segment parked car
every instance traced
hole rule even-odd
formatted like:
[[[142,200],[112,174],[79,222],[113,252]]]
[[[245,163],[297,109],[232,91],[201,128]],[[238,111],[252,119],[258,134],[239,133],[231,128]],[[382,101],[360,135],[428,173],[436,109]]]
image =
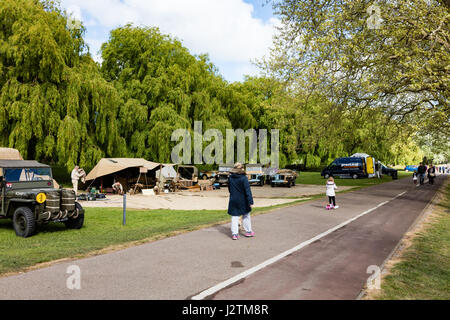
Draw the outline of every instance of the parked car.
[[[417,171],[418,166],[416,165],[407,165],[404,170],[406,171],[413,172]]]
[[[391,176],[394,180],[398,179],[398,170],[394,169],[395,168],[390,168],[383,164],[383,163],[379,163],[381,164],[382,172],[382,174]]]

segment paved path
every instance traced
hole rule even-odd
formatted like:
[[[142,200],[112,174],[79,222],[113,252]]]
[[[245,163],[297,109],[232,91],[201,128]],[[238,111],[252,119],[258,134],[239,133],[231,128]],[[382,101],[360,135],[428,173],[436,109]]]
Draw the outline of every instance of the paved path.
[[[333,292],[345,290],[348,283],[352,291],[348,296],[354,298],[362,285],[359,277],[357,286],[353,280],[354,274],[360,275],[361,270],[346,270],[352,266],[350,253],[345,244],[357,249],[360,242],[369,250],[359,265],[376,264],[390,253],[388,245],[393,247],[411,222],[395,219],[398,210],[408,211],[403,207],[414,211],[409,221],[413,221],[427,204],[436,187],[424,186],[416,189],[408,178],[336,196],[341,209],[329,212],[324,209],[325,199],[277,210],[271,213],[255,216],[252,221],[257,236],[253,238],[242,238],[238,241],[230,240],[229,224],[222,225],[192,232],[150,243],[99,256],[61,263],[45,268],[13,276],[0,278],[0,299],[183,299],[190,298],[278,255],[386,201],[390,201],[384,219],[379,221],[363,220],[378,214],[378,209],[354,221],[355,225],[350,224],[345,228],[331,233],[328,238],[312,244],[297,252],[323,258],[309,261],[298,269],[291,269],[297,281],[295,286],[289,283],[290,277],[282,275],[283,271],[273,269],[281,264],[276,263],[260,271],[270,284],[285,282],[286,290],[279,286],[266,296],[245,287],[235,286],[217,293],[216,298],[227,299],[232,289],[245,295],[232,296],[233,299],[246,298],[250,299],[265,298],[277,299],[288,298],[338,298]],[[309,296],[297,294],[310,291],[316,283],[324,283],[320,273],[331,265],[338,272],[333,279],[339,281],[329,287],[329,292]],[[67,268],[72,265],[80,266],[81,273],[81,290],[71,290],[66,287]],[[374,234],[355,233],[359,226],[369,226],[375,222],[385,226]],[[347,240],[331,249],[326,244],[343,238]],[[344,250],[337,259],[330,256],[336,250]],[[256,274],[243,281],[249,284]],[[391,198],[405,192],[407,193],[395,200]],[[379,254],[378,249],[386,244],[386,248]],[[372,251],[370,242],[367,238],[373,239]],[[310,277],[298,274],[311,273]],[[304,260],[300,257],[294,264]],[[323,262],[328,259],[329,263],[325,266]],[[442,177],[436,181],[442,183]],[[372,261],[372,252],[376,256]],[[298,256],[294,254],[287,259]],[[345,275],[338,274],[345,271]],[[343,282],[341,278],[349,280]]]
[[[209,298],[225,300],[232,299],[242,300],[249,299],[263,300],[270,299],[294,300],[299,299],[356,299],[369,278],[374,273],[374,269],[368,271],[369,266],[381,267],[391,254],[403,236],[414,223],[436,192],[443,179],[439,179],[437,184],[433,186],[427,185],[411,190],[405,194],[381,206],[356,220],[300,250],[257,272],[244,279],[238,284],[222,290]]]

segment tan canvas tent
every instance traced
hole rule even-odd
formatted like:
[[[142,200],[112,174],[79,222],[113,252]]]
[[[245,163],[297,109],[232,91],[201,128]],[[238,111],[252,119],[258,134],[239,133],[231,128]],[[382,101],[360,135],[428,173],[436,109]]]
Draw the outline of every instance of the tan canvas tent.
[[[137,168],[142,167],[152,170],[161,165],[154,162],[148,161],[142,158],[102,158],[97,164],[89,173],[86,178],[86,181],[94,180],[94,179],[108,175],[125,169],[132,168]]]
[[[23,160],[23,159],[20,153],[17,149],[10,148],[6,148],[0,147],[0,159],[3,160]]]

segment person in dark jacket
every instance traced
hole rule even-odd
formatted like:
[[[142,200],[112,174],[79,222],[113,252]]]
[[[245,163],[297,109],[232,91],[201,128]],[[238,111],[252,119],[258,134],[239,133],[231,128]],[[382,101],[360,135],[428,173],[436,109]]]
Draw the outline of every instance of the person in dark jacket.
[[[427,171],[427,167],[423,164],[425,163],[420,163],[419,167],[417,168],[417,172],[419,176],[420,185],[422,185],[424,184],[425,174]]]
[[[434,164],[430,164],[430,166],[427,171],[428,174],[429,184],[434,184],[434,180],[436,176],[436,168],[432,165]]]
[[[240,216],[243,216],[242,223],[246,232],[245,237],[252,237],[256,234],[252,230],[250,217],[251,209],[254,203],[249,183],[242,164],[237,162],[234,167],[230,172],[230,175],[228,179],[228,187],[230,194],[228,209],[228,214],[231,215],[231,225],[232,239],[236,241],[239,237],[239,220]]]

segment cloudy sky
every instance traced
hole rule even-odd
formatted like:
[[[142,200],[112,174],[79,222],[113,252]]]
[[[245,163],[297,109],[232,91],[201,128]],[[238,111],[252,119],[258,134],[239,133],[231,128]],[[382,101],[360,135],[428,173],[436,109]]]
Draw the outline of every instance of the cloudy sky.
[[[73,17],[82,21],[87,30],[85,38],[95,59],[100,62],[99,50],[102,43],[108,40],[110,31],[116,27],[131,23],[140,26],[158,26],[162,32],[178,39],[194,54],[208,53],[212,62],[219,68],[219,72],[227,81],[242,81],[244,75],[258,75],[258,69],[250,62],[266,55],[271,44],[275,25],[279,24],[279,20],[273,17],[271,5],[264,5],[265,0],[62,0],[61,4]]]

